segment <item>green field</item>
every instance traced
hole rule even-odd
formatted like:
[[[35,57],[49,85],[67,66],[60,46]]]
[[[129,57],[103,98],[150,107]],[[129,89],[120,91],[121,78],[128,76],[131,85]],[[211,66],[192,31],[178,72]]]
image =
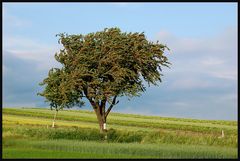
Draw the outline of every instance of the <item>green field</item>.
[[[51,128],[52,120],[54,112],[48,109],[38,108],[3,108],[2,117],[2,154],[3,158],[237,158],[238,144],[237,121],[209,120],[203,120],[149,116],[114,113],[110,113],[107,122],[108,133],[107,134],[107,140],[104,139],[104,135],[99,133],[98,125],[96,116],[93,112],[84,110],[68,110],[60,111],[56,123],[56,128]],[[224,137],[220,137],[223,129]]]

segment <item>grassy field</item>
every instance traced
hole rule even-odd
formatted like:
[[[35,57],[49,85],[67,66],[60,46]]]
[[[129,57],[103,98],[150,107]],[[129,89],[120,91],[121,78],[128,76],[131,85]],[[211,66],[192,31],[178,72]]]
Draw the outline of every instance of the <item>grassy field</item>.
[[[114,113],[110,113],[107,122],[108,133],[107,135],[108,139],[104,141],[104,135],[99,133],[96,116],[92,111],[78,110],[68,110],[60,111],[56,123],[56,128],[51,128],[51,125],[54,112],[48,109],[38,108],[3,108],[2,121],[2,140],[3,158],[237,158],[238,143],[237,121],[209,120],[203,120],[149,116]],[[224,132],[224,137],[221,137],[222,129]]]

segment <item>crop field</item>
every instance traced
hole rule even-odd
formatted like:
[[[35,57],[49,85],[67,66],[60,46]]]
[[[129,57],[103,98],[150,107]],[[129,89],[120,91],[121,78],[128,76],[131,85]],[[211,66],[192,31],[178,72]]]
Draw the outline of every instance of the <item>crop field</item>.
[[[2,113],[2,157],[5,158],[238,158],[238,142],[237,121],[209,120],[205,120],[174,118],[115,113],[110,113],[107,120],[107,141],[104,134],[100,134],[96,116],[94,112],[83,110],[67,110],[59,111],[56,122],[56,128],[51,127],[54,111],[44,108],[3,108]]]

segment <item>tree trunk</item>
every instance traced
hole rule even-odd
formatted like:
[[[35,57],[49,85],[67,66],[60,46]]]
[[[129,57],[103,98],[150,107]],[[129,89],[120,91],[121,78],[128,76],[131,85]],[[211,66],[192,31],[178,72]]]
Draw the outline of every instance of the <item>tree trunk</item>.
[[[52,126],[53,129],[55,126],[55,121],[57,116],[58,110],[56,110],[53,121]]]
[[[102,133],[106,132],[106,129],[104,129],[104,124],[105,124],[107,123],[103,121],[105,120],[101,119],[99,122],[100,129],[100,133]]]
[[[103,113],[100,112],[100,108],[95,108],[94,110],[97,116],[98,122],[99,123],[100,133],[102,133],[106,132],[106,118]]]
[[[99,121],[100,131],[101,134],[104,134],[104,138],[106,142],[107,140],[107,134],[106,121],[106,117],[102,114]]]
[[[115,96],[114,97],[112,102],[110,106],[106,112],[105,109],[107,99],[106,97],[102,100],[100,101],[102,102],[96,101],[96,102],[92,99],[94,98],[89,97],[88,92],[88,86],[85,86],[83,89],[83,91],[87,99],[88,99],[92,106],[97,116],[97,117],[99,124],[100,129],[100,133],[103,133],[107,131],[106,126],[106,119],[113,106],[117,104],[119,102],[115,103],[116,101],[117,95]]]

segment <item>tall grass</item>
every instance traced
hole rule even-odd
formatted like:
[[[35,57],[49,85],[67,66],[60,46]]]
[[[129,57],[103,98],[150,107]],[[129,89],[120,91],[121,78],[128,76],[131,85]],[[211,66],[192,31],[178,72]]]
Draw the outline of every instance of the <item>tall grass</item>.
[[[163,144],[159,145],[153,144],[123,143],[113,143],[85,141],[58,140],[30,140],[19,140],[15,141],[8,141],[14,143],[10,144],[7,148],[3,150],[3,158],[14,158],[23,157],[42,158],[56,157],[67,158],[105,158],[237,158],[237,150],[232,148],[213,147],[203,146],[190,146],[170,144]],[[27,150],[33,151],[34,155],[27,153]],[[48,152],[52,152],[50,156]],[[59,155],[60,152],[63,155]],[[41,156],[38,155],[40,152]]]
[[[167,143],[195,145],[195,144],[199,145],[220,146],[233,147],[237,147],[236,137],[229,137],[219,138],[215,135],[193,135],[185,133],[180,133],[172,131],[160,131],[162,130],[154,131],[148,131],[150,132],[142,131],[125,131],[113,129],[109,129],[107,133],[107,142],[113,142],[124,143],[135,142],[144,144],[145,143],[155,143],[159,144],[162,143]],[[11,126],[3,128],[3,138],[14,136],[14,134],[19,137],[21,136],[27,138],[31,138],[54,139],[61,139],[80,140],[99,141],[104,140],[105,134],[100,134],[98,129],[86,128],[73,127],[57,128],[46,128],[46,126],[39,126],[35,127],[31,126],[15,125],[17,126],[11,127]]]

